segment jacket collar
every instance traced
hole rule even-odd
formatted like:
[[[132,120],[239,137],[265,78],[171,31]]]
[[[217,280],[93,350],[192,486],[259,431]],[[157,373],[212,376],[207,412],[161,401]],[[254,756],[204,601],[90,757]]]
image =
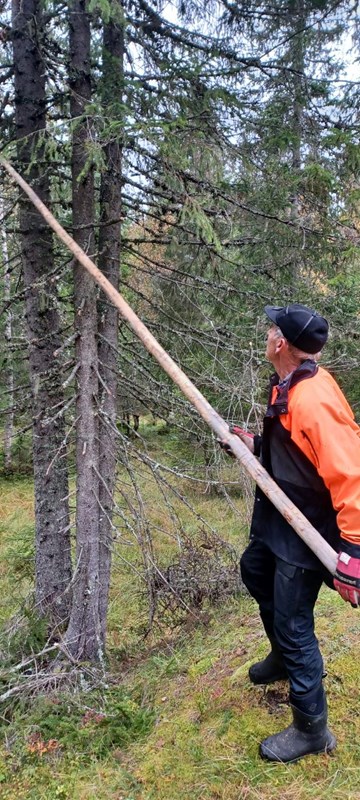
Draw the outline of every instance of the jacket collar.
[[[300,364],[298,368],[293,371],[288,377],[281,382],[278,373],[273,374],[270,379],[270,387],[268,408],[265,416],[272,417],[288,413],[288,396],[290,389],[303,380],[313,377],[318,371],[318,365],[313,359],[307,359]],[[271,402],[274,386],[277,386],[277,395],[273,403]]]

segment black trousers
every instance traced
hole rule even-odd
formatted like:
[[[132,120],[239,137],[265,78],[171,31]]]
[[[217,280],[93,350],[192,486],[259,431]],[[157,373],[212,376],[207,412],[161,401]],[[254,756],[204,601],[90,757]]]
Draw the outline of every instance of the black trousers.
[[[314,630],[314,606],[324,577],[322,573],[294,566],[275,556],[265,544],[254,537],[241,558],[241,571],[244,584],[259,605],[260,615],[266,632],[269,638],[275,640],[282,654],[289,677],[290,687],[290,697],[295,705],[302,705],[302,700],[316,698],[320,700],[323,694],[322,690],[323,662]]]

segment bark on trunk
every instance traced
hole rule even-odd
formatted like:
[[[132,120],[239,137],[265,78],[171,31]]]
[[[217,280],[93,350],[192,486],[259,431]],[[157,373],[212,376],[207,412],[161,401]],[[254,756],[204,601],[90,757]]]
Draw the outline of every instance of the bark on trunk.
[[[46,276],[53,271],[53,248],[52,235],[42,218],[27,199],[21,195],[20,210],[21,253],[26,294],[26,319],[29,348],[29,365],[32,390],[33,446],[35,492],[36,552],[36,602],[40,614],[49,614],[58,622],[68,618],[70,596],[63,594],[71,579],[71,563],[68,504],[68,483],[65,453],[65,423],[63,417],[52,410],[56,406],[58,411],[63,400],[60,372],[54,354],[61,344],[60,320],[57,308],[54,284],[46,281]],[[46,122],[45,67],[42,57],[43,24],[40,0],[12,0],[12,22],[15,92],[15,119],[18,159],[21,171],[26,174],[42,200],[49,205],[50,195],[43,143]]]
[[[99,494],[98,399],[97,318],[96,289],[90,277],[77,262],[74,269],[74,294],[75,322],[78,334],[76,348],[76,356],[79,367],[77,374],[76,433],[77,506],[76,511],[76,571],[73,583],[73,601],[66,641],[69,650],[75,659],[95,662],[102,659],[104,645],[99,613],[100,578],[99,565],[100,552],[99,529]],[[74,0],[69,11],[70,55],[70,109],[73,123],[72,160],[72,198],[74,239],[89,254],[94,253],[94,188],[93,169],[89,159],[91,143],[91,121],[86,115],[86,104],[91,100],[90,23],[85,0]]]
[[[5,305],[9,304],[6,314],[5,321],[5,356],[4,373],[5,383],[7,390],[7,404],[4,428],[4,462],[5,472],[10,473],[12,469],[12,446],[14,427],[14,374],[12,354],[12,313],[10,305],[11,293],[11,275],[9,265],[7,236],[6,229],[4,224],[1,231],[1,251],[4,273],[4,301]],[[5,219],[5,204],[0,197],[0,218]]]
[[[116,354],[118,343],[118,310],[110,304],[105,296],[101,294],[98,305],[99,319],[99,340],[98,344],[99,370],[102,380],[100,387],[99,459],[101,479],[99,487],[100,510],[100,616],[103,638],[105,642],[109,588],[111,567],[113,498],[116,466],[116,445],[112,428],[116,423],[117,367]],[[120,238],[122,143],[117,139],[111,139],[105,146],[106,171],[102,175],[100,193],[99,267],[115,288],[119,288],[120,252]],[[122,22],[111,21],[104,26],[103,45],[103,106],[107,118],[119,117],[121,110],[123,84],[123,59],[124,35]]]

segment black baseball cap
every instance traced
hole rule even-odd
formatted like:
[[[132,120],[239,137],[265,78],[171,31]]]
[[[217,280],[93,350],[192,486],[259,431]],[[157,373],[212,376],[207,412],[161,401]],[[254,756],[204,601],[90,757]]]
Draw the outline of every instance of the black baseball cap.
[[[294,303],[284,307],[266,305],[264,310],[266,314],[275,325],[280,329],[287,341],[306,353],[314,354],[320,351],[327,341],[328,335],[328,324],[326,320],[315,311],[301,304]]]

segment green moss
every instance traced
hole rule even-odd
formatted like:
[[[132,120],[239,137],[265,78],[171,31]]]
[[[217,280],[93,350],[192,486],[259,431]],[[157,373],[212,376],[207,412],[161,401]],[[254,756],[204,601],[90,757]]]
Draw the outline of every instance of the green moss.
[[[189,667],[189,673],[190,677],[197,677],[195,676],[206,674],[213,665],[214,661],[210,655],[201,659]]]

